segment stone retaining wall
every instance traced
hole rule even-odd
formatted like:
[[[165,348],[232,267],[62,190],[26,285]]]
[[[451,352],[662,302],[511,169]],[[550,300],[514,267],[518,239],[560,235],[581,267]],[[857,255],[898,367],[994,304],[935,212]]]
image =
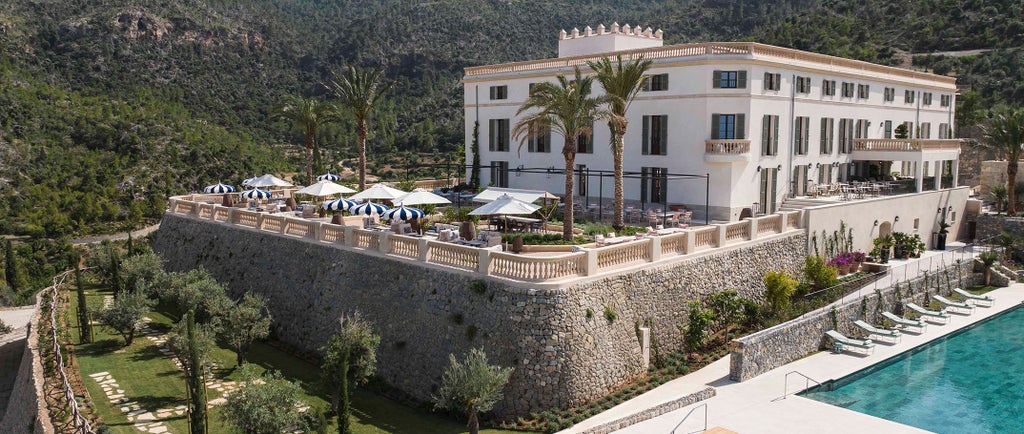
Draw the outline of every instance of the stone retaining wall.
[[[33,316],[30,324],[27,328],[19,329],[24,337],[19,345],[16,339],[2,346],[18,345],[23,349],[16,377],[12,383],[6,408],[0,421],[0,433],[18,433],[49,434],[54,432],[45,404],[41,399],[44,393],[43,386],[44,382],[42,365],[38,348],[38,326],[41,312],[38,308],[42,295],[42,291],[37,295],[36,306],[36,312]]]
[[[804,357],[813,352],[826,347],[825,331],[835,328],[848,336],[856,336],[861,332],[853,326],[854,321],[864,318],[868,323],[882,323],[880,313],[886,310],[893,311],[895,307],[895,287],[888,287],[876,293],[836,306],[823,308],[782,324],[735,340],[730,362],[730,380],[745,381],[771,370]],[[973,273],[974,263],[970,261],[947,267],[940,272],[899,283],[901,303],[913,302],[925,306],[925,293],[948,295],[952,290],[946,279],[947,271],[952,287],[967,287],[983,281],[983,275]],[[879,292],[882,304],[879,308]]]
[[[995,215],[981,214],[977,216],[976,239],[983,240],[994,238],[1004,231],[1009,232],[1019,237],[1024,237],[1024,218],[1016,217],[1010,217],[1002,215]]]
[[[451,352],[460,357],[474,347],[484,347],[492,362],[516,368],[504,397],[495,410],[505,417],[584,404],[646,373],[638,337],[637,326],[650,325],[654,352],[679,350],[682,341],[678,327],[686,316],[687,302],[723,289],[734,288],[747,297],[761,298],[763,273],[773,269],[797,270],[802,263],[806,238],[803,231],[791,232],[751,244],[720,249],[709,254],[558,289],[531,289],[461,271],[373,254],[337,249],[308,240],[196,220],[166,213],[154,241],[154,250],[163,256],[167,269],[176,272],[203,266],[236,295],[249,291],[267,296],[273,319],[273,332],[281,341],[313,353],[336,329],[338,316],[359,311],[383,338],[378,351],[378,376],[415,398],[426,400],[438,384]],[[606,319],[606,307],[615,319]]]
[[[617,420],[603,424],[597,426],[589,429],[584,430],[579,434],[605,434],[620,430],[624,428],[656,417],[661,415],[695,403],[709,399],[717,394],[713,387],[707,387],[700,391],[690,394],[681,397]]]

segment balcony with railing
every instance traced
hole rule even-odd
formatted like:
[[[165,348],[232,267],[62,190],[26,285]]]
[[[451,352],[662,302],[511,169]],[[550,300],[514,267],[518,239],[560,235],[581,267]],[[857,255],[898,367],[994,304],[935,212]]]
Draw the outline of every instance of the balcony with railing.
[[[300,240],[349,251],[419,263],[448,270],[527,284],[532,288],[559,287],[590,277],[601,277],[684,258],[713,253],[716,249],[757,242],[799,229],[801,211],[785,212],[733,222],[682,229],[663,235],[642,237],[604,246],[584,245],[562,253],[555,252],[514,254],[502,251],[501,246],[486,248],[443,242],[429,236],[405,235],[334,224],[318,219],[307,219],[288,213],[268,213],[219,205],[223,195],[195,195],[171,197],[167,213],[208,223]]]
[[[854,139],[853,152],[861,151],[914,152],[945,151],[960,151],[961,139]]]
[[[711,163],[740,163],[750,161],[750,140],[740,139],[718,139],[714,140],[706,140],[704,161]]]

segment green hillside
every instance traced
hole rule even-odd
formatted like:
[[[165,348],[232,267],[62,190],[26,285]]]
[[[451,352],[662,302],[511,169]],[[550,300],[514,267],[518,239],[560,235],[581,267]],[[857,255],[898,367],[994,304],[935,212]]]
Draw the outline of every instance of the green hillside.
[[[557,30],[616,21],[665,29],[667,43],[747,39],[890,64],[909,63],[910,53],[995,48],[1006,50],[965,57],[915,57],[918,66],[966,77],[985,101],[1022,100],[1021,60],[1021,3],[1008,1],[904,1],[796,0],[775,2],[670,0],[584,2],[523,0],[407,1],[220,0],[167,2],[118,0],[8,0],[0,6],[0,120],[0,233],[53,237],[115,230],[159,217],[165,195],[187,191],[218,180],[237,182],[241,177],[269,171],[299,171],[294,145],[302,142],[298,131],[268,119],[281,95],[324,96],[320,83],[332,69],[348,63],[384,68],[397,83],[377,119],[369,146],[371,161],[404,157],[407,163],[417,154],[458,155],[463,144],[460,77],[465,66],[554,56]],[[352,125],[340,124],[325,131],[320,140],[334,162],[354,156]],[[387,178],[382,166],[370,165]]]

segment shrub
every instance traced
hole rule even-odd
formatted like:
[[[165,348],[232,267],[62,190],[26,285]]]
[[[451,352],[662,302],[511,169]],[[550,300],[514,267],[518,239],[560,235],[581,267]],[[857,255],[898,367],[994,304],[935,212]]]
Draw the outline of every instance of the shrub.
[[[709,309],[704,309],[699,301],[694,301],[689,303],[689,308],[688,321],[684,328],[685,342],[690,349],[697,349],[702,348],[705,344],[709,335],[709,329],[715,321],[715,314]]]
[[[616,313],[611,307],[605,306],[604,313],[605,318],[610,322],[614,322],[617,318],[617,314]]]
[[[589,308],[587,308],[586,311],[586,317],[588,320],[593,318],[594,314],[593,310]]]
[[[838,269],[827,265],[821,257],[813,256],[807,256],[805,260],[804,273],[807,282],[811,284],[813,291],[821,290],[838,284]]]
[[[784,311],[790,305],[790,299],[794,292],[798,282],[783,271],[770,271],[765,275],[764,280],[766,288],[766,300],[772,312],[778,314]],[[820,258],[814,257],[820,261]]]

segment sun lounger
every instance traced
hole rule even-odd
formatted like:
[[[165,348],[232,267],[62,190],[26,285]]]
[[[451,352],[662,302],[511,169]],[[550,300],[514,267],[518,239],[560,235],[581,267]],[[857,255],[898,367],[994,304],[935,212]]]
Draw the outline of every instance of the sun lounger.
[[[886,311],[882,313],[882,316],[891,321],[898,327],[903,328],[909,327],[913,327],[917,328],[921,332],[925,332],[927,325],[927,323],[923,321],[909,319],[897,316],[891,312]]]
[[[940,295],[935,295],[931,297],[945,307],[945,308],[957,310],[957,311],[969,314],[973,312],[974,306],[971,305],[964,302],[959,302],[948,299]]]
[[[898,330],[891,330],[879,328],[862,320],[858,320],[854,322],[857,327],[875,337],[890,339],[894,343],[900,342],[901,334]]]
[[[864,354],[870,354],[873,352],[874,344],[870,339],[865,340],[861,340],[850,338],[835,330],[827,330],[826,335],[834,340],[833,350],[838,353],[846,349],[854,350],[858,350]]]
[[[965,302],[969,301],[976,305],[980,305],[981,303],[985,303],[984,307],[991,307],[994,301],[993,297],[986,295],[976,295],[966,291],[960,288],[954,288],[952,291],[965,299]]]
[[[923,320],[928,320],[937,322],[948,323],[950,316],[943,311],[937,311],[926,309],[914,303],[907,303],[906,306],[921,316]]]

